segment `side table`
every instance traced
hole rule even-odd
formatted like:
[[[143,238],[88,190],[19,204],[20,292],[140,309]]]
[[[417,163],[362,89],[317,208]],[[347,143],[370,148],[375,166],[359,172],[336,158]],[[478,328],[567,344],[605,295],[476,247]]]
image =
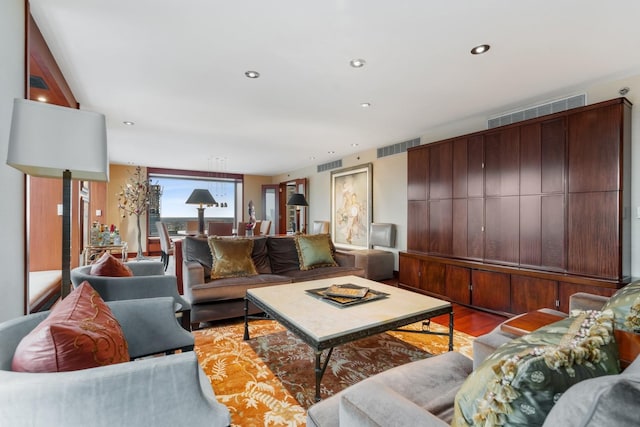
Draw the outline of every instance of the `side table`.
[[[89,245],[84,247],[83,254],[83,265],[87,265],[92,263],[96,261],[102,254],[106,252],[115,253],[120,253],[123,262],[127,261],[127,254],[128,246],[126,242],[123,242],[119,245]]]

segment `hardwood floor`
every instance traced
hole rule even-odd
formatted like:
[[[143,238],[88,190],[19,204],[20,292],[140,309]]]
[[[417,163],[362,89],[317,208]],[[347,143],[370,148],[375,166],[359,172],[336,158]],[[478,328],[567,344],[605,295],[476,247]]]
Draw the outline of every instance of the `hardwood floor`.
[[[507,319],[506,317],[486,312],[457,304],[453,303],[454,315],[454,326],[455,330],[474,336],[479,336],[488,333],[498,325]],[[448,326],[449,322],[449,315],[433,317],[432,321],[441,325]],[[381,281],[390,285],[397,286],[399,280],[395,279]]]

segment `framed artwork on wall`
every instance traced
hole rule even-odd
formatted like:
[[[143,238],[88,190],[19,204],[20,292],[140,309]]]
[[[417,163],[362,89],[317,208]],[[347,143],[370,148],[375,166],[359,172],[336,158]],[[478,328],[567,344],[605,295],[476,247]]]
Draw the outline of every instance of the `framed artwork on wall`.
[[[336,246],[348,249],[367,249],[369,245],[369,230],[372,219],[372,163],[362,165],[331,172],[331,233],[333,242]]]

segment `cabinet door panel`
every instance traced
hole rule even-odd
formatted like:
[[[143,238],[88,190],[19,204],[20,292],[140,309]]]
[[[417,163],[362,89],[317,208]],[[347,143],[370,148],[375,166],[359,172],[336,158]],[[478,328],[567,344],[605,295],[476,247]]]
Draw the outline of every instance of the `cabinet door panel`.
[[[483,134],[478,136],[469,137],[467,144],[468,159],[467,182],[467,189],[468,197],[482,197],[484,194],[484,170],[483,166],[484,162],[484,138]]]
[[[519,151],[519,128],[511,128],[506,130],[485,135],[485,192],[486,196],[499,196],[518,195],[520,187],[519,178],[519,164],[520,160]]]
[[[421,261],[418,259],[409,257],[400,253],[399,258],[399,282],[408,286],[418,289],[420,289],[421,275]]]
[[[484,255],[486,260],[493,261],[498,261],[506,263],[518,263],[519,259],[519,197],[486,198],[485,203],[486,216],[485,223],[485,242]]]
[[[542,257],[541,250],[541,196],[536,195],[524,196],[520,197],[520,265],[540,266]]]
[[[582,285],[564,282],[559,282],[558,289],[560,305],[558,309],[566,313],[569,313],[569,304],[570,296],[578,292],[582,292],[609,297],[615,293],[616,289],[596,286]]]
[[[484,199],[478,198],[471,198],[467,200],[468,209],[467,220],[468,218],[467,235],[467,249],[468,257],[471,258],[480,260],[484,258]]]
[[[565,186],[565,177],[566,119],[564,117],[544,122],[541,125],[541,187],[542,193],[564,192]]]
[[[471,299],[470,287],[471,279],[471,271],[467,268],[448,265],[446,267],[446,296],[455,302],[463,304],[471,304]]]
[[[546,195],[541,197],[541,265],[552,270],[566,270],[566,253],[565,220],[566,216],[565,209],[565,196],[561,194],[556,195]]]
[[[620,179],[621,133],[621,108],[623,107],[619,104],[601,108],[587,110],[569,115],[569,163],[568,177],[569,181],[569,192],[610,191],[619,190]]]
[[[541,190],[541,127],[540,122],[528,125],[523,125],[520,130],[520,194],[539,194]]]
[[[444,199],[442,200],[433,200],[429,201],[429,244],[430,252],[435,254],[452,255],[452,199]]]
[[[472,304],[476,306],[498,311],[506,312],[510,312],[510,278],[508,274],[476,270],[472,270]]]
[[[408,208],[407,233],[407,246],[408,250],[423,252],[428,252],[429,248],[428,225],[428,206],[426,201],[408,201]]]
[[[446,268],[445,264],[434,262],[425,262],[425,277],[422,284],[422,288],[427,291],[438,295],[445,296],[445,276]]]
[[[568,216],[568,272],[572,273],[611,279],[621,278],[621,265],[619,233],[619,192],[580,193],[569,195]]]
[[[452,192],[453,179],[452,170],[452,142],[438,143],[430,147],[429,159],[430,163],[429,174],[429,199],[435,199],[452,198]]]
[[[467,139],[466,138],[453,141],[453,198],[463,198],[467,197],[468,177],[468,160]]]
[[[428,194],[429,149],[420,147],[422,148],[411,150],[408,153],[407,177],[408,181],[407,194],[408,200],[427,200]]]
[[[454,199],[452,203],[453,214],[452,235],[452,255],[456,257],[467,257],[468,239],[467,233],[468,219],[468,206],[467,199]]]
[[[558,285],[556,281],[523,276],[511,275],[511,312],[515,314],[519,314],[544,308],[555,308],[555,302],[557,299],[557,287]]]

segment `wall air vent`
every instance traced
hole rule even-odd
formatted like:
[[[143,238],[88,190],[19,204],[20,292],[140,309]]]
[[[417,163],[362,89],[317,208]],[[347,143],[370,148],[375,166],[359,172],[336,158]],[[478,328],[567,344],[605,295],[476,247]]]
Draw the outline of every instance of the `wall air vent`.
[[[49,88],[45,81],[42,77],[34,75],[30,75],[29,82],[29,84],[31,88],[35,88],[43,90],[49,90]]]
[[[543,104],[501,115],[497,117],[489,119],[487,124],[489,129],[530,119],[579,107],[586,105],[586,93],[556,100]]]
[[[342,159],[338,160],[318,165],[317,168],[317,173],[318,173],[342,167]]]
[[[416,138],[414,139],[398,143],[383,147],[377,148],[377,158],[379,158],[397,154],[404,152],[406,152],[408,148],[414,147],[420,145],[420,138]]]

